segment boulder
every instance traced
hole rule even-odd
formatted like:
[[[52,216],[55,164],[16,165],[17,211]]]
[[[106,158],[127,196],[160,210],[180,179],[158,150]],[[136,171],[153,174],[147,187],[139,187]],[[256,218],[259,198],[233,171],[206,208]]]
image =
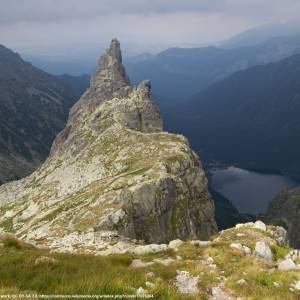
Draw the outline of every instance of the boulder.
[[[232,248],[240,251],[241,252],[245,255],[251,255],[251,250],[250,248],[239,243],[231,243],[230,246]]]
[[[107,256],[115,254],[124,254],[130,251],[132,250],[130,249],[134,249],[134,245],[133,245],[130,243],[122,241],[120,241],[115,244],[111,246],[108,247],[108,249],[104,250],[98,252],[99,255]]]
[[[300,291],[300,281],[295,281],[291,284],[291,288],[295,290]]]
[[[259,220],[255,222],[253,226],[253,228],[258,229],[264,231],[268,230],[267,229],[267,227],[261,220],[260,222]]]
[[[300,257],[300,250],[294,249],[296,250],[291,250],[285,257],[285,259],[292,259],[294,261],[298,260]]]
[[[296,270],[297,268],[297,267],[293,260],[289,258],[290,259],[286,259],[282,261],[278,264],[278,269],[280,270],[287,271],[292,270]]]
[[[130,267],[135,268],[142,268],[153,265],[155,263],[153,262],[145,262],[140,259],[134,259],[131,264]]]
[[[184,242],[182,240],[178,239],[174,240],[173,240],[169,242],[168,247],[172,249],[177,250],[179,246],[180,247]]]
[[[256,243],[255,250],[254,254],[259,258],[265,260],[273,260],[274,256],[270,247],[267,242],[263,241],[260,241]]]
[[[275,230],[273,235],[279,245],[283,246],[285,245],[289,245],[288,235],[287,232],[284,228],[280,226],[276,226]]]
[[[199,276],[193,277],[189,272],[185,271],[178,271],[177,269],[177,275],[174,284],[177,289],[179,293],[184,294],[189,294],[193,295],[198,294],[199,290],[198,288]]]
[[[212,242],[210,241],[209,241],[194,240],[190,241],[191,244],[195,246],[202,247],[206,247],[210,246]]]
[[[156,253],[160,252],[165,251],[169,248],[168,247],[166,244],[150,244],[148,245],[143,245],[135,247],[129,250],[129,252],[138,255],[142,255]]]

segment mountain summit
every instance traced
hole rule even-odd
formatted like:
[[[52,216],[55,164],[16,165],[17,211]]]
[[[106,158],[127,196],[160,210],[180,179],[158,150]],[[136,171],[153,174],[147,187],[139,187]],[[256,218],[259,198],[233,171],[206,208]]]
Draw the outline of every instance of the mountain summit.
[[[60,251],[106,251],[112,242],[134,239],[150,242],[166,242],[176,238],[187,239],[193,237],[206,239],[216,231],[213,203],[207,190],[207,180],[197,156],[189,147],[187,140],[182,136],[163,132],[160,114],[152,99],[150,81],[144,81],[137,87],[131,86],[122,64],[120,46],[118,40],[113,40],[105,55],[101,59],[95,75],[92,77],[90,87],[72,109],[66,127],[57,137],[52,147],[50,157],[40,168],[29,177],[0,187],[0,226],[2,230],[12,232],[24,239],[34,241]]]
[[[122,58],[119,40],[113,39],[108,50],[105,55],[100,58],[96,72],[91,78],[90,87],[86,94],[79,103],[79,106],[92,110],[104,100],[108,100],[119,97],[126,97],[132,89],[129,78],[127,76],[124,68],[122,64]]]

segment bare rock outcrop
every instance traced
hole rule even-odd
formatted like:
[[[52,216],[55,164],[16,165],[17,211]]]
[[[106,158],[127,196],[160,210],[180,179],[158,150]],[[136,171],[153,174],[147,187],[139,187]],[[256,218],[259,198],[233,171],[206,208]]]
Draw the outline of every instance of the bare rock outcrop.
[[[52,147],[51,154],[47,161],[29,177],[0,187],[0,229],[11,232],[18,236],[53,248],[71,252],[75,249],[82,251],[105,251],[108,241],[126,240],[127,238],[141,240],[148,243],[165,243],[178,238],[182,239],[197,238],[206,240],[217,230],[214,218],[214,206],[207,188],[207,179],[197,156],[190,148],[184,136],[171,134],[162,131],[162,120],[151,95],[151,86],[149,81],[144,81],[137,87],[131,86],[122,63],[120,45],[117,40],[113,40],[107,52],[101,59],[95,75],[91,78],[91,85],[71,111],[67,126],[57,137]]]
[[[270,203],[266,213],[263,217],[265,222],[269,224],[274,224],[283,226],[287,230],[288,234],[288,238],[291,246],[298,248],[300,247],[300,211],[300,189],[299,187],[291,191],[284,191],[279,195]]]

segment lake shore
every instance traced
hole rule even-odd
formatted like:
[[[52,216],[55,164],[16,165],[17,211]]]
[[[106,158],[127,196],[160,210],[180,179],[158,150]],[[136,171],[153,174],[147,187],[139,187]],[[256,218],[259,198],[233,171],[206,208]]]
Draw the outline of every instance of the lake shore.
[[[281,173],[277,172],[267,173],[265,169],[264,172],[259,172],[251,170],[238,168],[234,166],[224,166],[220,167],[214,167],[208,171],[208,175],[212,189],[229,199],[240,212],[253,214],[257,215],[265,212],[269,202],[273,199],[282,191],[286,189],[292,189],[299,185],[299,182]]]

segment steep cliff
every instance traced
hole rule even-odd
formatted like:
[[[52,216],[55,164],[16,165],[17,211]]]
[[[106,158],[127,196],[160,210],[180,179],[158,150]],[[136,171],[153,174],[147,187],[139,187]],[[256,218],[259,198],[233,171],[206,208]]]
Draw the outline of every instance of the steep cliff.
[[[162,131],[162,122],[159,111],[154,104],[150,91],[150,81],[144,81],[137,87],[132,87],[122,64],[120,45],[117,40],[113,40],[106,54],[101,58],[96,72],[91,81],[90,87],[72,109],[65,129],[57,136],[48,159],[37,171],[25,179],[0,186],[0,227],[6,231],[13,232],[18,236],[56,249],[93,251],[104,250],[108,246],[107,239],[133,238],[150,242],[166,242],[176,238],[187,239],[193,237],[206,239],[216,231],[213,203],[207,189],[207,180],[197,156],[190,148],[187,141],[183,136],[171,134]]]
[[[33,172],[48,156],[52,142],[56,136],[64,127],[66,123],[69,110],[76,100],[76,98],[69,87],[61,80],[38,69],[26,62],[18,55],[0,44],[0,184],[9,181],[21,178]]]
[[[264,218],[265,221],[271,224],[277,224],[283,226],[287,229],[290,243],[293,247],[299,248],[300,246],[300,188],[290,191],[284,191],[274,200],[270,204]]]

